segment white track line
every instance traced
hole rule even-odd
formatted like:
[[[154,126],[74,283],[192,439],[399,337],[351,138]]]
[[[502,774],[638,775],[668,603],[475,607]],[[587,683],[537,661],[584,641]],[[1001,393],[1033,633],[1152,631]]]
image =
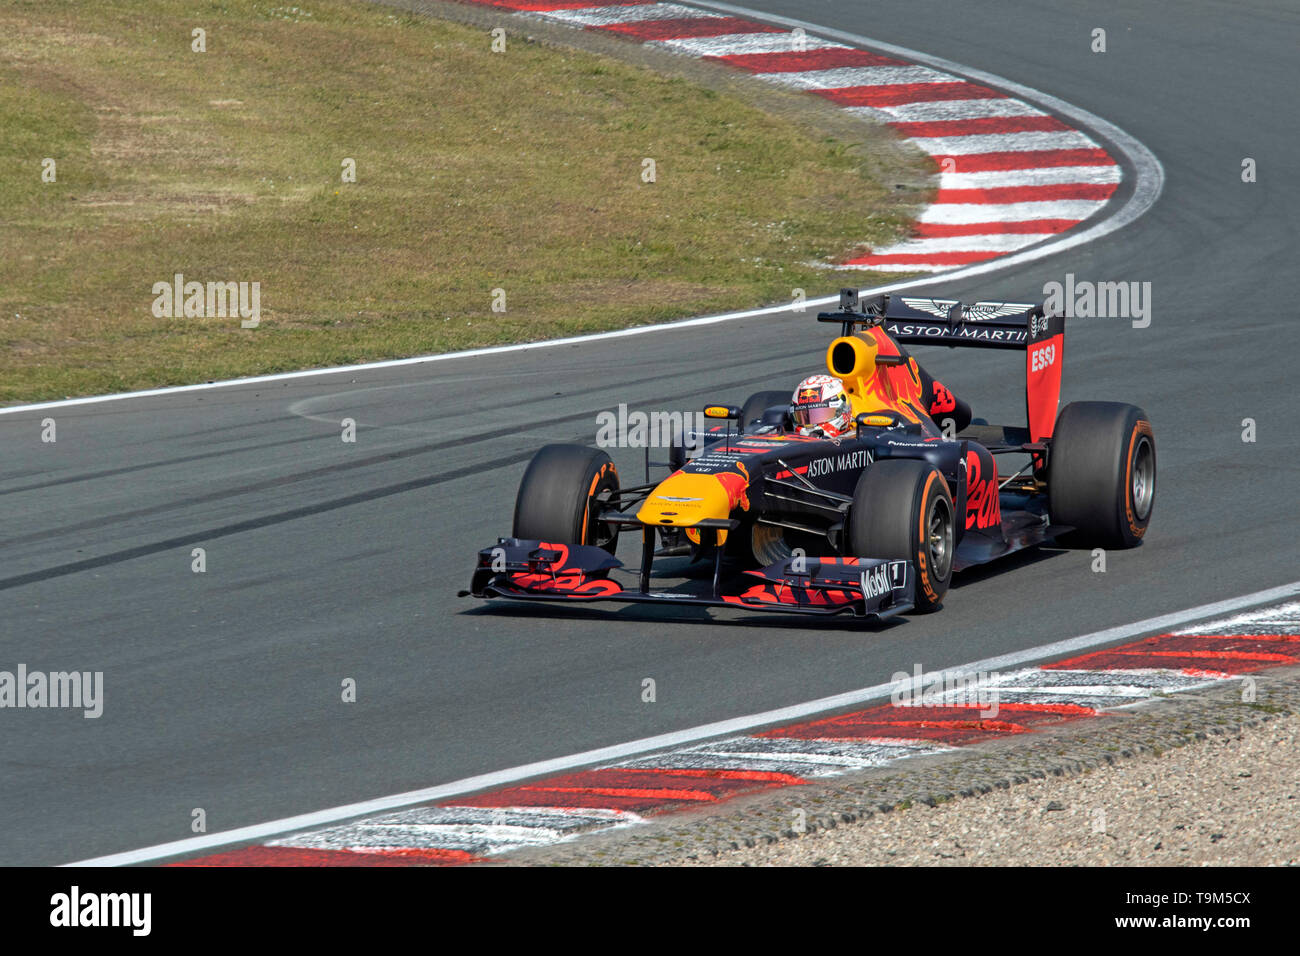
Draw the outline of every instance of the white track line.
[[[923,692],[932,675],[877,685],[798,704],[484,774],[444,784],[257,824],[66,864],[70,866],[115,866],[148,863],[179,855],[189,855],[234,843],[250,843],[377,813],[391,811],[512,784],[536,777],[625,759],[728,735],[744,734],[757,728],[802,720],[813,716],[889,697],[896,692]],[[1007,670],[1073,654],[1148,633],[1167,630],[1201,620],[1300,595],[1300,580],[1284,585],[954,667],[940,673],[959,677],[973,673]]]

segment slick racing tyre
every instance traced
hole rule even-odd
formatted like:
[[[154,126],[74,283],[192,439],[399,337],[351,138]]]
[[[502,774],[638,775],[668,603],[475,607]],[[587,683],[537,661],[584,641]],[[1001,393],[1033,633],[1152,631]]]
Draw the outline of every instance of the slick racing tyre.
[[[594,545],[613,553],[617,544],[618,526],[598,522],[595,517],[606,505],[610,492],[619,490],[619,478],[614,464],[605,452],[577,445],[551,444],[540,449],[530,463],[519,486],[514,513],[513,537],[540,540],[553,543]]]
[[[777,405],[790,405],[791,391],[767,390],[753,393],[742,406],[740,422],[740,428],[744,430],[760,419],[767,408]]]
[[[855,489],[848,522],[848,555],[860,557],[910,559],[916,576],[915,610],[926,614],[939,608],[951,580],[956,536],[953,505],[946,482],[938,470],[925,461],[910,459],[885,459],[869,465],[861,475]]]
[[[1048,467],[1049,512],[1052,523],[1073,526],[1076,530],[1067,543],[1082,547],[1131,548],[1140,543],[1147,529],[1153,509],[1156,477],[1156,451],[1152,428],[1144,411],[1132,405],[1108,402],[1077,402],[1067,405],[1058,416],[1050,448]]]

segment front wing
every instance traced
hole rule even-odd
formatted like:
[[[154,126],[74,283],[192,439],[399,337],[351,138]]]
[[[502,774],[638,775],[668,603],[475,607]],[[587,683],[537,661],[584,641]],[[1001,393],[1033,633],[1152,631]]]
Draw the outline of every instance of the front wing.
[[[732,594],[716,583],[709,593],[627,587],[609,576],[623,563],[602,548],[501,537],[496,545],[480,551],[469,591],[461,591],[462,596],[524,600],[586,602],[609,601],[719,607],[801,614],[830,615],[848,612],[858,617],[884,619],[911,609],[914,602],[914,573],[908,561],[864,558],[795,558],[747,573]]]

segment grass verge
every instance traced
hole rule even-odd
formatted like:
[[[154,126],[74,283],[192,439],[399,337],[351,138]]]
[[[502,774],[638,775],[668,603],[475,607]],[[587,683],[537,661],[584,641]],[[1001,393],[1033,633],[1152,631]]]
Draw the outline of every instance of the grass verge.
[[[858,143],[823,135],[791,116],[768,112],[733,95],[597,54],[511,38],[499,54],[483,29],[340,0],[289,6],[234,0],[8,0],[0,18],[0,403],[194,382],[567,335],[790,299],[794,288],[822,291],[840,284],[816,265],[904,235],[916,196],[870,178],[872,149],[898,149],[887,132],[864,129]],[[179,273],[195,281],[258,281],[262,319],[257,329],[241,329],[238,317],[155,317],[153,286]],[[923,181],[925,161],[918,153],[907,172]],[[205,30],[206,52],[192,51],[194,29]],[[55,182],[42,181],[46,158],[55,160]],[[342,181],[347,159],[355,160],[356,183]],[[655,161],[655,182],[644,182],[645,159]]]

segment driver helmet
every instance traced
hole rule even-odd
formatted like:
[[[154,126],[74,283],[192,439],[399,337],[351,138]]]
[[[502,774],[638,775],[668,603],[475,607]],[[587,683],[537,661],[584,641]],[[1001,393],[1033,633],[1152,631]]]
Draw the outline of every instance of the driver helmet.
[[[852,408],[850,399],[840,379],[824,374],[817,374],[805,378],[794,391],[791,404],[791,412],[794,423],[802,435],[812,435],[819,431],[828,437],[838,437],[852,428]]]

